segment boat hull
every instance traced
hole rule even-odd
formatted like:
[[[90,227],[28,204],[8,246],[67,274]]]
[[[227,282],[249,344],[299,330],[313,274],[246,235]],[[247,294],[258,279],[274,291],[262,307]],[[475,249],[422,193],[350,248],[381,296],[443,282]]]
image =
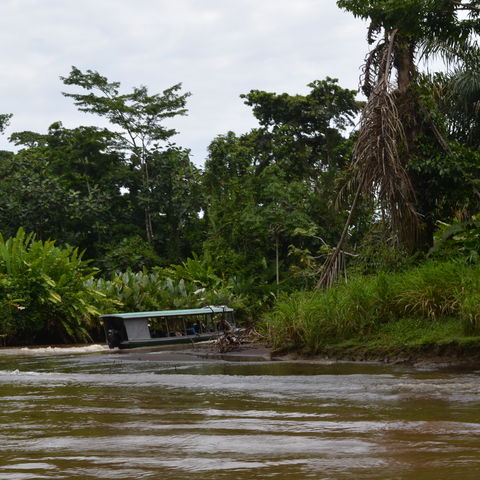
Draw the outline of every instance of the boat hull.
[[[127,340],[121,342],[118,346],[119,349],[129,349],[154,346],[172,345],[183,344],[189,344],[218,339],[219,333],[208,333],[210,334],[198,335],[194,335],[175,337],[158,338]]]

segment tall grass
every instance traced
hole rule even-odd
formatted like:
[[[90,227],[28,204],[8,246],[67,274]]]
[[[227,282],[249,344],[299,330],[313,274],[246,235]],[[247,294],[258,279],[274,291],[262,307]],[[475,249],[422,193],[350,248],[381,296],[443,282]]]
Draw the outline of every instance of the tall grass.
[[[320,350],[323,345],[373,333],[387,323],[407,318],[426,319],[433,322],[440,321],[444,318],[453,318],[462,323],[465,334],[480,335],[480,267],[469,265],[460,261],[440,262],[431,261],[425,264],[402,273],[383,273],[373,276],[357,278],[346,284],[337,286],[325,291],[302,291],[279,299],[273,309],[266,317],[264,324],[268,338],[276,349],[291,349],[314,353]]]

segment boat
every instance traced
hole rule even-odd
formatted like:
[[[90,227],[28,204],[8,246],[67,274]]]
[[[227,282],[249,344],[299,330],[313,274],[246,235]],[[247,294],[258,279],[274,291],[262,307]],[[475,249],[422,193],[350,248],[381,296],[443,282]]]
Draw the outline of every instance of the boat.
[[[216,339],[225,332],[231,330],[235,325],[233,309],[226,306],[208,306],[203,308],[191,309],[105,314],[100,316],[103,322],[107,344],[110,349],[124,349],[186,343],[194,343]]]

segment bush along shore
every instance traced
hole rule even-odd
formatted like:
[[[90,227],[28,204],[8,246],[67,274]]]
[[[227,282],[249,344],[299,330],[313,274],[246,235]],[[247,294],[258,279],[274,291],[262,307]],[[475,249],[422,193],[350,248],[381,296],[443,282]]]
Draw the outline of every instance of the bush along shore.
[[[292,353],[303,356],[315,356],[351,360],[412,361],[421,359],[470,360],[480,359],[480,266],[467,264],[464,260],[432,261],[400,273],[381,273],[367,277],[363,276],[327,290],[296,292],[280,299],[265,319],[263,326],[265,334],[276,353]]]
[[[0,234],[0,345],[52,344],[90,341],[99,329],[98,317],[101,311],[107,308],[113,308],[115,302],[108,299],[105,295],[93,288],[89,283],[97,271],[89,265],[89,262],[82,259],[82,253],[72,247],[58,248],[53,241],[36,241],[34,234],[26,234],[23,229],[19,229],[16,236],[6,239]]]

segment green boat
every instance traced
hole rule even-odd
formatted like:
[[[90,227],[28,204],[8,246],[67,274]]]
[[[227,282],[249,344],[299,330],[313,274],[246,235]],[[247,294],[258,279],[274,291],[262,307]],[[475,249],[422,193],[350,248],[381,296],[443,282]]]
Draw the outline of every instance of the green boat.
[[[173,310],[145,312],[115,313],[101,315],[108,345],[111,349],[126,349],[130,348],[191,343],[216,339],[225,332],[231,330],[235,326],[233,309],[226,306],[209,306],[196,309]]]

